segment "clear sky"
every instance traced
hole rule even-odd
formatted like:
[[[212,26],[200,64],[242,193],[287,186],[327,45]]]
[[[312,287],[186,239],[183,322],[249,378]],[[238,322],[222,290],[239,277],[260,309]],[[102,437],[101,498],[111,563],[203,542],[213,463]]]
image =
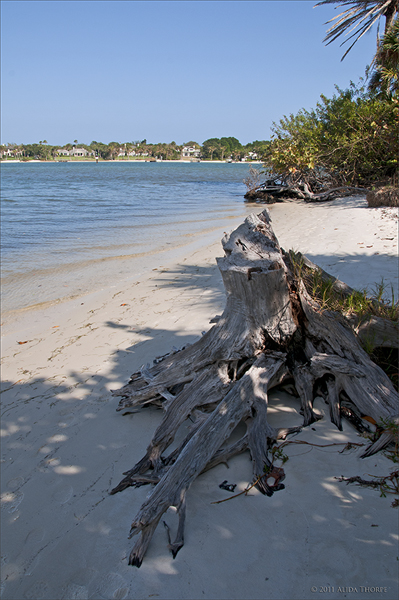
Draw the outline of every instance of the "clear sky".
[[[341,11],[331,6],[313,8],[317,0],[303,1],[183,1],[33,1],[3,1],[1,5],[2,143],[32,143],[42,140],[61,145],[74,140],[88,144],[94,140],[106,143],[147,139],[150,143],[174,141],[179,144],[192,140],[201,143],[209,137],[235,136],[243,143],[259,139],[269,139],[271,123],[302,108],[313,109],[321,94],[332,96],[335,83],[344,89],[361,78],[375,51],[376,30],[363,37],[344,60],[340,61],[344,51],[337,41],[327,47],[322,42],[328,26],[324,23]]]

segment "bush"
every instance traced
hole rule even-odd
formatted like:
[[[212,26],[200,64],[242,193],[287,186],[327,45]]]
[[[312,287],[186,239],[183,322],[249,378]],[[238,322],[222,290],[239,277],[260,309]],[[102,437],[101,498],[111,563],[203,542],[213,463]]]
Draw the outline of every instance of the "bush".
[[[297,181],[306,181],[317,180],[321,172],[329,186],[343,185],[368,187],[379,182],[391,182],[398,172],[398,158],[399,144],[397,134],[397,113],[399,101],[395,98],[381,98],[352,84],[350,88],[344,91],[336,87],[338,94],[331,99],[322,96],[315,110],[307,111],[303,109],[296,115],[291,115],[280,120],[279,125],[273,124],[273,133],[270,151],[265,162],[266,168],[283,179],[290,178]]]

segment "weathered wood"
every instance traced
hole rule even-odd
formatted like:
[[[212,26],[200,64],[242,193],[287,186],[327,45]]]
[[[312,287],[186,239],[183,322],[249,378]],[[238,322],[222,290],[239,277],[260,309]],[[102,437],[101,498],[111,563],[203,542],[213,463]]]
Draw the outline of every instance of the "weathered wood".
[[[380,347],[389,348],[399,348],[399,323],[376,315],[373,315],[361,318],[350,315],[344,315],[347,321],[362,344],[367,346],[370,350]],[[322,281],[331,285],[333,291],[339,296],[346,298],[354,294],[355,290],[330,274],[311,261],[304,255],[299,252],[295,252],[295,259],[311,272],[319,275]],[[378,308],[383,304],[375,300],[371,300],[372,305]],[[289,258],[289,255],[283,251],[284,257]]]
[[[350,416],[361,430],[363,415],[378,419],[395,419],[399,413],[398,395],[389,379],[364,351],[350,326],[331,312],[322,310],[309,295],[302,281],[296,278],[288,255],[282,251],[273,232],[268,210],[257,216],[252,215],[236,230],[222,239],[225,257],[217,259],[226,291],[226,308],[210,330],[193,345],[155,360],[153,366],[146,366],[132,376],[131,381],[114,395],[121,397],[118,410],[152,404],[164,407],[164,416],[144,455],[111,492],[116,493],[128,487],[150,484],[155,486],[132,522],[131,536],[140,536],[130,555],[129,564],[140,566],[153,534],[162,516],[171,505],[178,509],[179,523],[176,538],[172,543],[167,525],[169,546],[174,558],[183,545],[187,495],[194,480],[202,473],[249,449],[253,467],[253,481],[262,493],[269,496],[283,488],[284,470],[273,465],[270,451],[276,441],[302,428],[277,429],[268,423],[268,391],[279,385],[293,385],[300,400],[304,427],[322,418],[313,408],[314,395],[322,393],[330,407],[330,419],[341,430],[341,419]],[[392,442],[392,434],[385,433],[362,454],[367,456]],[[172,452],[167,453],[179,427],[188,423],[190,427],[181,443]],[[246,433],[236,441],[228,439],[240,423],[246,426]],[[349,293],[350,288],[341,282],[334,282],[342,293]]]
[[[395,322],[376,316],[372,316],[361,321],[353,319],[352,322],[353,328],[359,340],[371,350],[378,348],[399,348],[399,322]]]
[[[270,204],[276,202],[282,202],[290,199],[303,200],[306,202],[324,202],[333,200],[339,197],[360,194],[364,194],[368,191],[363,188],[358,188],[345,186],[341,186],[336,188],[332,188],[320,193],[313,193],[304,182],[301,187],[295,185],[273,186],[265,185],[255,189],[249,190],[244,196],[245,200],[252,201],[259,200]]]
[[[248,189],[244,197],[246,200],[253,201],[257,200],[263,202],[270,203],[296,199],[308,202],[323,202],[332,200],[339,197],[357,194],[366,194],[368,190],[365,188],[342,185],[342,181],[334,177],[330,174],[314,170],[305,175],[305,173],[293,172],[288,172],[284,175],[270,175],[268,179],[262,183],[259,183],[260,173],[253,170],[249,177],[243,180]]]
[[[399,206],[399,190],[397,184],[394,186],[385,186],[377,190],[372,190],[368,191],[366,198],[369,207],[391,206],[395,207]]]
[[[164,512],[171,506],[179,506],[180,500],[196,477],[201,473],[223,442],[227,439],[238,424],[250,411],[250,402],[253,396],[257,396],[258,382],[261,374],[267,377],[268,371],[276,368],[275,363],[281,364],[281,359],[272,358],[268,360],[261,356],[258,360],[221,402],[211,415],[195,433],[183,450],[179,457],[162,478],[141,508],[132,524],[130,535],[143,533],[136,545],[138,551],[131,554],[132,564],[137,564],[141,559],[142,548],[146,544],[149,528],[154,521],[158,522]]]

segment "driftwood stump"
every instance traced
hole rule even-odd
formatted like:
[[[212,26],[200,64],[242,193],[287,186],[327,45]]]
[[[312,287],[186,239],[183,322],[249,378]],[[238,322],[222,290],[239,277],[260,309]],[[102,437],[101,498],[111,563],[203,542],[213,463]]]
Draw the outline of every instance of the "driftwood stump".
[[[367,194],[366,199],[369,207],[377,207],[386,206],[395,207],[399,206],[399,191],[398,187],[390,186],[386,186],[374,191],[370,190]]]
[[[271,477],[261,477],[272,464],[268,453],[276,440],[302,428],[276,429],[269,425],[267,411],[269,389],[292,381],[300,397],[304,428],[318,419],[313,409],[314,394],[323,395],[330,408],[331,421],[341,430],[341,416],[351,413],[360,418],[366,414],[377,421],[381,418],[398,419],[398,395],[388,377],[369,357],[360,345],[353,331],[329,312],[323,312],[307,293],[302,281],[295,278],[287,255],[281,249],[271,227],[269,214],[266,210],[258,216],[252,215],[238,228],[222,240],[225,256],[217,260],[227,295],[226,308],[214,326],[194,344],[164,357],[134,374],[128,384],[113,394],[121,397],[117,411],[152,404],[163,408],[164,416],[149,445],[146,453],[111,492],[116,493],[128,487],[151,484],[155,487],[132,522],[130,536],[140,535],[130,555],[129,564],[140,566],[153,534],[162,516],[171,505],[177,508],[179,519],[177,537],[169,546],[174,558],[184,542],[186,492],[197,476],[205,471],[248,449],[253,463],[253,476],[259,490],[268,497],[285,486],[280,483],[284,476],[282,469],[274,469]],[[178,448],[166,454],[178,429],[190,417],[194,425]],[[393,440],[391,434],[386,432],[364,452],[363,457],[375,453]],[[238,442],[229,442],[230,435],[241,421],[246,424],[246,433]]]

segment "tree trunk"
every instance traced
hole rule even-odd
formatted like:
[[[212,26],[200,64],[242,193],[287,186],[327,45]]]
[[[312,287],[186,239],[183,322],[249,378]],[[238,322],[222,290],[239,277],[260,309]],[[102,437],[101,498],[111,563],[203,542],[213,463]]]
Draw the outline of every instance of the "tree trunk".
[[[385,18],[386,18],[384,31],[385,35],[389,29],[390,28],[396,14],[397,14],[398,10],[399,9],[397,0],[391,0],[391,1],[388,7],[385,12]]]
[[[214,326],[195,344],[156,360],[133,375],[129,383],[113,395],[121,397],[117,411],[151,404],[163,407],[165,414],[143,458],[128,472],[111,494],[121,491],[128,486],[156,485],[133,521],[129,537],[139,534],[139,538],[130,555],[129,564],[140,566],[152,536],[162,516],[171,505],[177,507],[179,518],[178,537],[168,545],[174,557],[184,543],[186,493],[197,475],[248,449],[252,459],[254,481],[261,492],[269,496],[283,487],[284,470],[275,468],[264,476],[271,465],[269,451],[275,442],[300,428],[276,429],[269,425],[267,414],[269,390],[284,382],[292,380],[300,397],[304,428],[320,418],[313,410],[315,389],[323,394],[330,407],[330,418],[340,430],[342,415],[351,412],[360,417],[395,419],[398,414],[398,396],[390,380],[361,347],[352,329],[329,312],[321,312],[317,304],[308,295],[302,281],[295,279],[288,257],[280,248],[271,226],[267,209],[259,215],[250,215],[243,224],[222,240],[225,256],[217,260],[227,294],[226,308]],[[189,417],[195,424],[177,449],[166,454],[179,428]],[[391,434],[385,433],[362,454],[368,456],[391,442]],[[246,423],[247,432],[237,443],[228,442],[230,435],[240,422]]]

